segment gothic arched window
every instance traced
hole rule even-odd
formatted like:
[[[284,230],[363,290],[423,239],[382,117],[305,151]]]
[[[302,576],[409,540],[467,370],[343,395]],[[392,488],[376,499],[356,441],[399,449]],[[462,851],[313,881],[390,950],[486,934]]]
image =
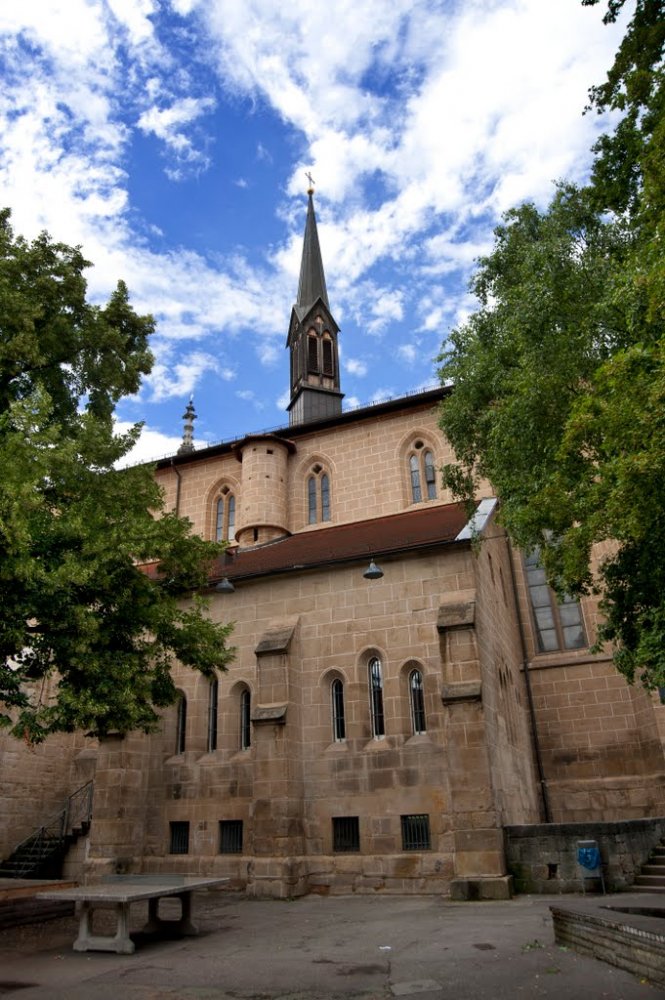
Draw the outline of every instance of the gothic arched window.
[[[245,688],[241,693],[240,698],[240,748],[244,750],[249,749],[251,745],[251,696],[249,690]]]
[[[215,512],[215,540],[220,541],[224,540],[233,541],[235,532],[235,516],[236,502],[235,497],[228,486],[224,486],[221,491],[216,501]]]
[[[330,479],[328,475],[320,464],[315,464],[307,480],[307,490],[308,524],[331,521],[331,504]]]
[[[177,703],[176,728],[176,744],[175,753],[178,754],[184,753],[186,748],[186,733],[187,711],[187,700],[184,694],[180,694]]]
[[[218,693],[219,687],[218,680],[214,679],[210,684],[209,689],[207,749],[209,753],[217,750],[218,720]]]
[[[383,685],[381,661],[377,657],[373,657],[369,660],[368,667],[371,723],[372,727],[372,735],[376,738],[385,736],[385,729],[383,699]]]
[[[338,679],[332,681],[331,690],[332,711],[333,733],[333,739],[337,742],[342,742],[345,738],[345,720],[344,689],[342,681]]]
[[[412,728],[414,734],[421,734],[426,732],[426,722],[424,700],[423,677],[420,670],[414,668],[409,675],[409,693],[411,714]]]
[[[424,500],[431,500],[436,498],[436,470],[432,451],[426,448],[422,440],[417,440],[410,451],[408,459],[412,502],[418,503]]]

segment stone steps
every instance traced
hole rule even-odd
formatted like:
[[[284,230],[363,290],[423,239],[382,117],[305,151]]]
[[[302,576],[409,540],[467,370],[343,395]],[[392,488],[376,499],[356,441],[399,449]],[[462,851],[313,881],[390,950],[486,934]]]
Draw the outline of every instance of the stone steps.
[[[665,894],[665,844],[662,843],[654,847],[646,863],[641,866],[640,873],[635,878],[633,887],[636,892],[648,892]]]

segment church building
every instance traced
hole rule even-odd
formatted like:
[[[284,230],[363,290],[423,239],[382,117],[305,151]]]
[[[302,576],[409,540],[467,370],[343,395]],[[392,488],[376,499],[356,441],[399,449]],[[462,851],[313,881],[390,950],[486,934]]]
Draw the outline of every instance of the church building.
[[[82,736],[57,738],[57,763],[47,745],[32,756],[3,737],[3,791],[12,799],[0,845],[6,852],[37,823],[34,801],[47,772],[50,795],[68,794],[84,776],[94,779],[93,820],[76,860],[87,879],[125,870],[230,876],[232,885],[256,896],[288,897],[307,893],[390,892],[504,898],[511,893],[504,828],[549,822],[625,820],[665,815],[664,723],[658,698],[623,682],[607,653],[591,653],[599,614],[595,599],[557,603],[536,560],[513,549],[497,520],[497,501],[486,483],[472,515],[441,486],[440,468],[455,458],[437,423],[451,388],[437,388],[354,410],[343,410],[337,326],[328,294],[310,189],[299,284],[285,339],[291,365],[288,423],[280,429],[194,450],[191,405],[179,453],[157,463],[156,475],[171,508],[190,519],[200,535],[230,543],[209,582],[210,615],[234,626],[235,660],[213,681],[175,665],[178,702],[165,713],[159,734],[109,737],[94,745]]]

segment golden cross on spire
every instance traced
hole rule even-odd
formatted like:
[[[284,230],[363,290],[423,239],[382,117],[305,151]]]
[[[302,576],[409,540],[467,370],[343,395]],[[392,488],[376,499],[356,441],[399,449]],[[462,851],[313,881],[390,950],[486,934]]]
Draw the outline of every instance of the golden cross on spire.
[[[314,189],[314,180],[312,176],[311,171],[304,173],[309,182],[308,194],[313,193]]]

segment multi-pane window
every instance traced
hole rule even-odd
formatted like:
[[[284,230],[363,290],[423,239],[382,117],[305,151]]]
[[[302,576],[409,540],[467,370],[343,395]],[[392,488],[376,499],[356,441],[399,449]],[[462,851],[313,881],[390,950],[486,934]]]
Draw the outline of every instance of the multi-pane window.
[[[178,754],[184,753],[186,746],[187,701],[185,695],[180,695],[177,702],[176,727],[176,744],[175,753]]]
[[[436,472],[433,453],[425,447],[423,441],[418,440],[414,443],[413,448],[409,455],[409,468],[412,502],[416,503],[436,498]]]
[[[170,823],[170,840],[169,853],[174,854],[187,854],[189,850],[189,821],[176,821]]]
[[[359,826],[359,817],[334,817],[332,820],[333,842],[333,852],[356,852],[360,850]]]
[[[429,822],[429,816],[425,814],[401,815],[402,847],[403,851],[431,849]]]
[[[243,820],[227,820],[219,822],[219,853],[226,854],[241,854],[243,849]]]
[[[251,744],[251,697],[248,689],[244,689],[241,693],[240,698],[240,748],[244,750],[250,748]]]
[[[209,689],[208,712],[208,721],[207,750],[210,752],[217,750],[218,722],[218,691],[219,687],[218,680],[214,679],[210,684]]]
[[[426,723],[424,699],[423,677],[420,670],[414,668],[409,675],[409,689],[412,729],[414,734],[426,733]]]
[[[215,541],[229,540],[233,540],[235,532],[235,516],[236,502],[235,497],[225,485],[222,489],[216,502],[215,513]]]
[[[375,738],[383,737],[385,733],[384,711],[383,704],[383,688],[382,669],[380,660],[376,657],[372,657],[368,664],[370,707],[372,734]]]
[[[549,652],[564,649],[569,650],[587,647],[587,641],[579,602],[567,596],[558,602],[555,594],[548,586],[545,572],[539,562],[539,550],[535,550],[525,558],[525,564],[529,594],[535,622],[539,652]]]
[[[316,464],[312,469],[307,481],[308,524],[330,521],[331,517],[330,478],[321,465]]]
[[[332,712],[333,732],[333,739],[338,742],[345,740],[345,721],[344,688],[341,680],[336,679],[332,682],[331,689]]]

